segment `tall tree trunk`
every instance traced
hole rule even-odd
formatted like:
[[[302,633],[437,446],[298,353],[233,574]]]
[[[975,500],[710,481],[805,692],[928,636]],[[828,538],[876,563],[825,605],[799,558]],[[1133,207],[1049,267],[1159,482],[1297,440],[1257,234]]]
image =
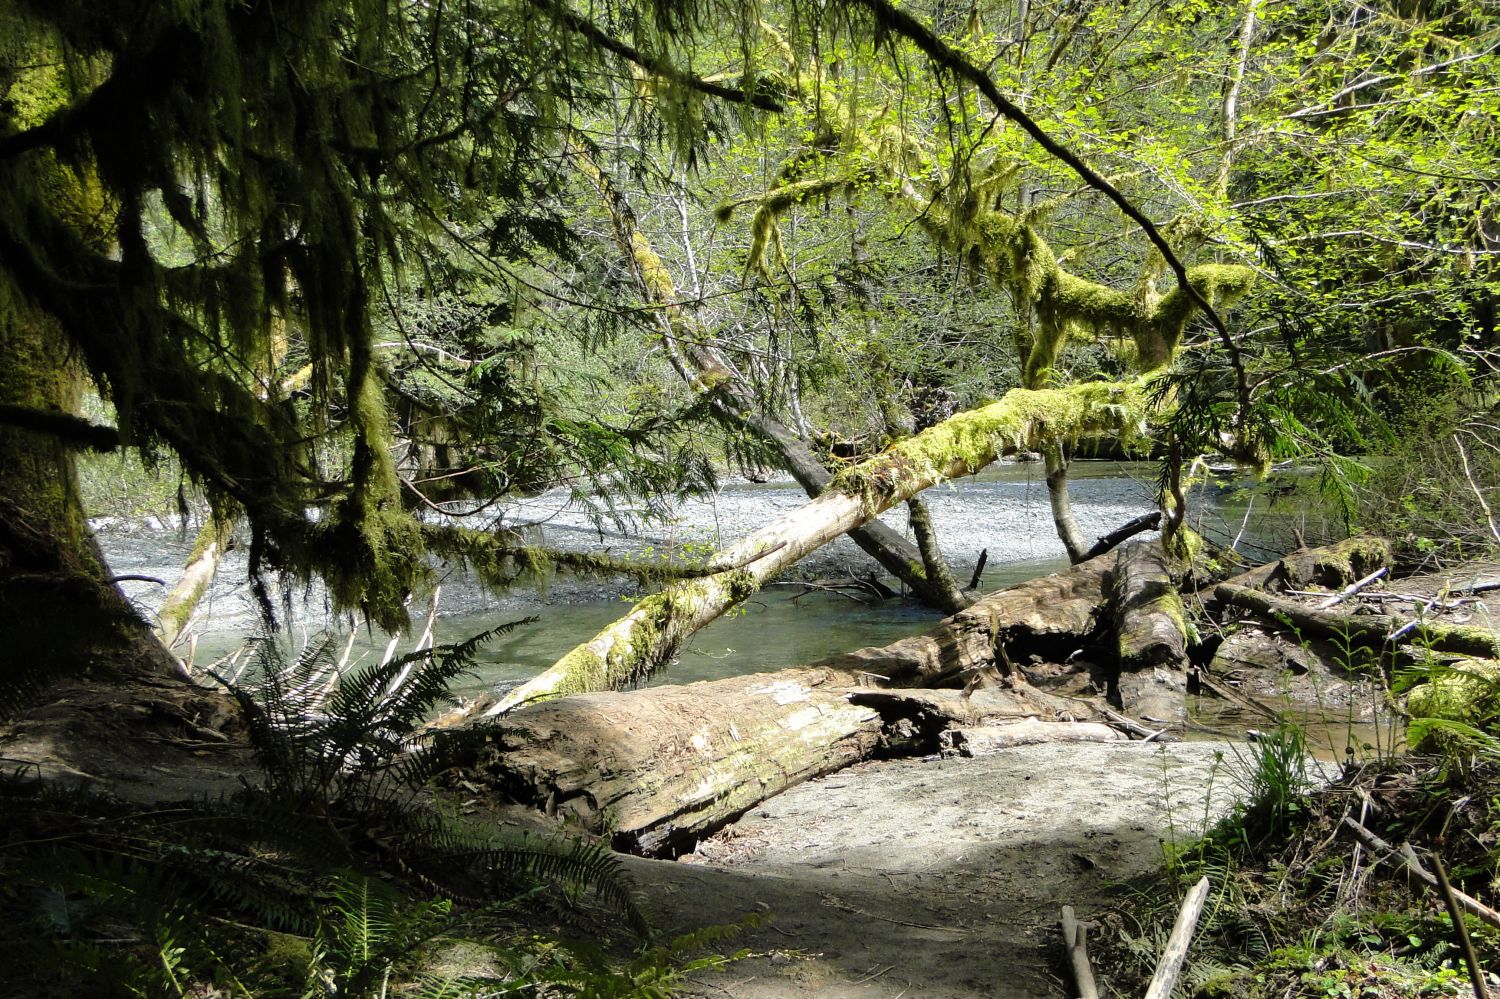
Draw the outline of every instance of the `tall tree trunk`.
[[[1068,462],[1064,455],[1061,442],[1053,440],[1042,447],[1050,505],[1057,534],[1064,545],[1071,562],[1077,564],[1088,557],[1090,546],[1080,530],[1072,510],[1068,479]]]
[[[575,159],[599,192],[625,260],[645,300],[656,308],[667,358],[688,384],[710,394],[711,403],[720,413],[741,424],[781,453],[784,465],[812,499],[820,495],[831,481],[831,475],[796,431],[760,410],[739,372],[714,348],[710,335],[679,304],[677,291],[659,256],[637,226],[633,211],[599,167],[583,151],[575,151]],[[907,586],[920,600],[949,614],[973,602],[960,588],[928,577],[921,554],[912,544],[882,523],[874,522],[849,531],[852,540]]]
[[[0,423],[0,647],[9,666],[0,680],[0,714],[12,713],[39,696],[52,682],[69,673],[101,676],[177,673],[177,665],[111,579],[104,558],[87,525],[80,502],[73,450],[55,431],[40,428],[44,420],[70,417],[78,407],[81,380],[67,362],[71,348],[57,327],[30,315],[16,289],[0,286],[0,404],[7,414]]]
[[[1062,389],[1012,392],[989,406],[959,414],[846,471],[817,499],[746,538],[714,559],[715,564],[734,567],[705,577],[675,583],[637,603],[629,613],[490,708],[485,716],[495,716],[519,704],[568,694],[621,688],[641,681],[666,665],[686,638],[761,588],[765,583],[815,549],[940,481],[974,474],[1003,454],[1036,447],[1043,438],[1128,433],[1142,419],[1144,402],[1138,385],[1090,383]]]

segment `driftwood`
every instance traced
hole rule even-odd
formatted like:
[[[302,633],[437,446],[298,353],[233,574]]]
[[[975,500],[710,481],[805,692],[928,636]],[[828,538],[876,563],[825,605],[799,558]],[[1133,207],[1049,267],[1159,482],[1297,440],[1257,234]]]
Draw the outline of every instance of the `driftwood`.
[[[1061,927],[1065,946],[1073,973],[1079,999],[1098,999],[1098,993],[1086,947],[1086,926],[1077,920],[1072,906],[1064,905],[1061,909]]]
[[[1209,891],[1209,880],[1205,875],[1188,894],[1179,912],[1166,946],[1160,959],[1146,994],[1146,999],[1167,999],[1171,996],[1187,954],[1190,943]]]
[[[883,740],[883,722],[876,709],[850,703],[845,691],[855,678],[833,670],[801,669],[687,685],[573,696],[518,709],[490,728],[494,744],[475,769],[509,798],[573,817],[593,832],[612,833],[615,847],[648,855],[672,854],[761,801],[807,779],[829,773],[870,756]]]
[[[1228,579],[1224,583],[1255,589],[1295,589],[1314,584],[1328,588],[1344,586],[1394,562],[1390,542],[1380,538],[1359,536],[1328,546],[1294,551],[1277,560],[1255,568]]]
[[[1357,839],[1374,853],[1382,853],[1400,860],[1414,876],[1430,887],[1440,890],[1439,879],[1424,867],[1408,843],[1397,849],[1347,814],[1342,820],[1342,824],[1351,830]],[[1463,892],[1452,889],[1453,898],[1461,909],[1500,930],[1500,913]]]
[[[939,746],[943,751],[965,757],[981,756],[1021,746],[1057,742],[1068,743],[1125,741],[1126,737],[1110,726],[1095,722],[1045,721],[1029,718],[1008,723],[977,728],[954,728],[943,731],[939,738]]]
[[[940,622],[934,630],[881,647],[869,647],[827,658],[814,665],[866,674],[890,686],[929,686],[956,679],[967,672],[995,664],[997,646],[1025,643],[1029,648],[1050,649],[1062,658],[1083,645],[1102,626],[1108,559],[1097,559],[987,595],[972,606]]]
[[[1494,657],[1500,649],[1500,636],[1489,629],[1416,622],[1412,620],[1380,615],[1353,615],[1310,609],[1291,601],[1281,599],[1240,586],[1225,583],[1215,587],[1214,594],[1219,603],[1248,610],[1266,620],[1290,626],[1305,635],[1333,639],[1368,646],[1383,646],[1394,637],[1406,636],[1407,641],[1418,642],[1434,650],[1484,657]]]
[[[611,834],[616,848],[648,855],[676,854],[760,802],[806,780],[869,758],[879,749],[926,753],[937,748],[937,734],[955,718],[967,724],[1053,714],[1048,698],[1040,692],[985,690],[966,698],[958,691],[883,692],[857,688],[855,675],[826,668],[802,668],[686,685],[572,696],[517,709],[486,729],[492,740],[473,770],[504,796],[574,818],[592,831]]]
[[[1133,716],[1170,724],[1179,722],[1184,715],[1188,665],[1185,609],[1159,542],[1134,542],[1119,549],[1114,576],[1113,608],[1118,640],[1119,670],[1116,693],[1123,709]]]

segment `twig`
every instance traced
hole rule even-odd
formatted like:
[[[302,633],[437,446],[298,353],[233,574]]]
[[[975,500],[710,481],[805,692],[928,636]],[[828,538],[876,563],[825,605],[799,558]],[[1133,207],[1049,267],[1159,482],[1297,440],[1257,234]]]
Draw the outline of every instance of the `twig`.
[[[1436,851],[1430,851],[1430,858],[1437,876],[1438,888],[1454,928],[1454,933],[1466,963],[1476,999],[1489,999],[1483,972],[1480,966],[1459,905],[1449,881],[1441,858]]]
[[[1401,860],[1414,876],[1433,888],[1438,888],[1437,878],[1424,868],[1408,844],[1399,850],[1350,817],[1346,816],[1341,820],[1371,851],[1381,851]],[[1463,910],[1500,930],[1500,913],[1458,890],[1453,890],[1454,898]]]
[[[1098,994],[1086,948],[1086,927],[1077,921],[1073,907],[1065,904],[1061,909],[1061,925],[1064,943],[1068,953],[1074,977],[1078,990],[1079,999],[1098,999]]]
[[[163,579],[149,575],[139,574],[121,574],[112,576],[105,580],[106,584],[111,585],[123,582],[149,582],[165,588],[166,584]]]
[[[1497,524],[1494,516],[1471,472],[1465,451],[1457,434],[1453,434],[1453,439],[1458,452],[1465,477],[1485,516],[1490,531],[1498,543],[1500,541],[1500,528]]]
[[[1386,575],[1388,567],[1381,567],[1372,573],[1350,585],[1335,595],[1318,604],[1318,609],[1327,609],[1337,605],[1350,596],[1358,593],[1372,583]]]
[[[1205,875],[1190,891],[1179,912],[1172,931],[1147,991],[1145,999],[1166,999],[1171,995],[1187,954],[1187,950],[1199,919],[1209,891],[1209,880]]]

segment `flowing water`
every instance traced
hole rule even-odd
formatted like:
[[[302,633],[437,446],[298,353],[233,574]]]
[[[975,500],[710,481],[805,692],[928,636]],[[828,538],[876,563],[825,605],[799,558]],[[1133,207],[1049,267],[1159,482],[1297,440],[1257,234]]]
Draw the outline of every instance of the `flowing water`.
[[[857,589],[773,585],[695,636],[675,664],[652,682],[679,683],[782,668],[865,646],[880,645],[929,629],[940,616],[903,600],[872,603]],[[456,641],[511,620],[538,619],[486,644],[476,678],[456,684],[455,693],[466,696],[529,678],[622,614],[639,590],[629,581],[558,578],[539,590],[523,588],[492,596],[458,571],[443,571],[435,630],[437,641]],[[1053,528],[1040,464],[1009,464],[925,493],[944,551],[961,577],[968,577],[981,549],[989,550],[981,587],[989,590],[1054,571],[1067,565]],[[718,549],[807,502],[804,494],[791,483],[728,484],[716,497],[682,502],[672,520],[632,532],[595,524],[557,492],[508,506],[502,513],[505,526],[522,527],[540,544],[616,554],[671,551],[685,544]],[[1255,561],[1288,548],[1294,527],[1314,539],[1332,527],[1286,505],[1279,511],[1247,480],[1224,480],[1198,490],[1194,526],[1223,545],[1240,536],[1239,550]],[[1147,463],[1077,462],[1071,478],[1075,512],[1086,535],[1095,537],[1152,508],[1156,466]],[[258,613],[248,591],[244,552],[230,552],[201,608],[192,660],[203,665],[231,652],[258,629]],[[114,572],[175,580],[192,544],[192,535],[171,527],[105,522],[95,524]],[[348,623],[329,614],[322,591],[316,586],[281,594],[283,633],[294,649],[325,630],[348,632]],[[866,576],[876,567],[843,538],[800,566],[801,577],[830,585],[850,583],[851,573]],[[153,583],[128,582],[127,591],[149,616],[165,591]],[[355,657],[379,656],[386,637],[363,632],[356,637]],[[420,598],[412,610],[419,627],[427,606]],[[885,517],[894,529],[905,530],[904,514]]]

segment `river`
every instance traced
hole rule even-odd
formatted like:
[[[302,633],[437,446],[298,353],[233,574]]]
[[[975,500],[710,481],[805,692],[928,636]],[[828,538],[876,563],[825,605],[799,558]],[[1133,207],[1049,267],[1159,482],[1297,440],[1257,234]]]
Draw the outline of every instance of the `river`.
[[[781,668],[868,645],[882,645],[929,628],[940,615],[905,601],[865,602],[855,590],[808,591],[802,586],[776,584],[697,634],[675,664],[652,682],[679,683]],[[527,679],[623,613],[639,590],[630,580],[557,577],[540,588],[518,587],[504,594],[490,595],[459,570],[439,569],[441,590],[435,632],[439,642],[462,639],[506,621],[535,616],[538,620],[492,641],[482,650],[477,675],[455,685],[454,692],[464,696]],[[925,493],[945,554],[963,578],[970,573],[981,549],[989,550],[982,586],[989,590],[1057,570],[1067,564],[1052,521],[1040,464],[1007,463]],[[596,524],[560,490],[509,505],[500,512],[503,524],[524,527],[536,543],[622,555],[728,544],[806,502],[806,496],[791,482],[726,484],[716,496],[677,503],[671,519],[634,532]],[[1336,533],[1336,525],[1308,512],[1305,504],[1272,503],[1270,497],[1285,490],[1285,477],[1262,487],[1245,477],[1220,477],[1194,491],[1191,522],[1210,539],[1226,545],[1238,536],[1241,553],[1258,562],[1289,546],[1292,529],[1302,530],[1312,543]],[[1095,537],[1152,508],[1157,466],[1149,463],[1076,462],[1071,476],[1075,513],[1086,536]],[[192,660],[203,665],[231,652],[258,629],[258,614],[249,592],[244,549],[229,553],[200,611]],[[192,545],[192,532],[157,523],[124,522],[103,518],[94,523],[113,571],[174,581]],[[296,648],[325,630],[348,631],[330,612],[317,585],[280,594],[284,635]],[[876,567],[846,539],[840,539],[799,566],[801,579],[843,580]],[[158,607],[165,589],[152,583],[126,582],[127,593],[148,616]],[[356,641],[356,656],[375,656],[387,644],[384,636],[362,632]],[[884,518],[896,530],[905,530],[904,510]],[[412,605],[418,624],[426,609],[425,597]]]

